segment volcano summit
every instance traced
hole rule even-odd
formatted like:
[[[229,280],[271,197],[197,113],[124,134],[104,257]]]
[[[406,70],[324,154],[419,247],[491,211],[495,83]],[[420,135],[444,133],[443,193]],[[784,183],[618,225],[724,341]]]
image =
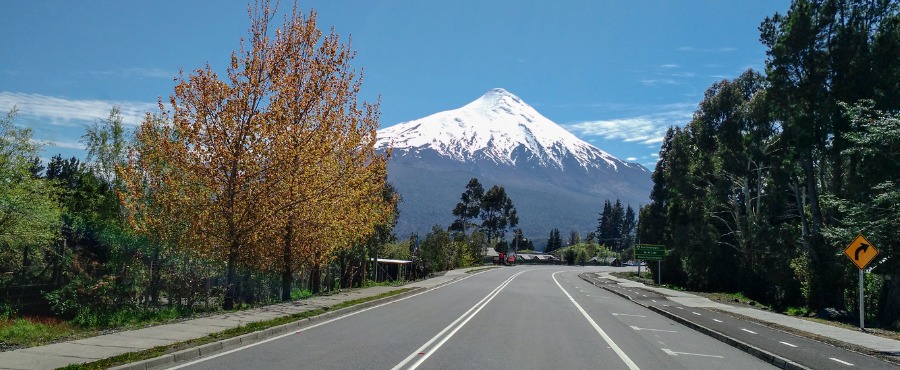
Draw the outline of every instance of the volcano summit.
[[[424,235],[433,225],[448,226],[454,221],[451,212],[469,180],[475,176],[487,190],[492,185],[503,186],[516,206],[525,237],[543,239],[553,227],[565,232],[576,229],[583,234],[596,229],[598,216],[604,201],[618,199],[636,209],[647,202],[652,184],[649,170],[638,164],[624,162],[578,138],[542,115],[518,97],[502,89],[492,89],[476,100],[458,109],[441,112],[419,119],[398,124],[378,131],[377,150],[394,147],[388,167],[389,181],[395,185],[403,198],[396,233],[401,239],[416,231]]]

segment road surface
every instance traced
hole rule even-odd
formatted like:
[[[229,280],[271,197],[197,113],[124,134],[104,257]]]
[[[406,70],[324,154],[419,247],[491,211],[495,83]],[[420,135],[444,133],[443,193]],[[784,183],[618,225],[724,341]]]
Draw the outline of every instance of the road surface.
[[[771,369],[771,365],[580,279],[578,274],[603,268],[552,266],[519,266],[483,271],[426,292],[305,328],[299,331],[180,365],[174,368],[207,369],[497,369]]]

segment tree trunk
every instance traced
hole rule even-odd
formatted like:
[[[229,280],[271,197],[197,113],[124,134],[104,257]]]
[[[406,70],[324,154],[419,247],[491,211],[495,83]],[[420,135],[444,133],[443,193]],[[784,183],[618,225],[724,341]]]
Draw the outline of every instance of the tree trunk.
[[[159,264],[160,247],[158,245],[154,248],[154,252],[151,258],[150,274],[151,274],[149,291],[150,295],[150,304],[153,306],[159,306],[160,298],[159,294],[161,278],[160,276],[161,272],[161,268]]]
[[[321,289],[321,270],[319,264],[314,264],[310,270],[309,289],[312,294],[316,294],[320,293]]]
[[[810,284],[810,300],[809,305],[813,308],[817,309],[843,306],[842,299],[841,279],[835,272],[833,248],[826,243],[821,233],[824,222],[819,200],[819,194],[812,157],[805,157],[802,162],[806,183],[807,193],[810,209],[810,223],[808,240],[813,274]]]
[[[292,266],[292,248],[291,248],[293,228],[289,221],[287,228],[286,226],[283,248],[283,268],[281,280],[281,301],[287,301],[291,300],[291,290],[293,273]]]
[[[223,302],[223,309],[230,310],[234,308],[236,291],[235,286],[237,278],[235,269],[237,261],[238,243],[233,241],[230,246],[226,268],[227,270],[225,285],[225,296]]]
[[[886,274],[883,284],[881,303],[881,315],[880,320],[882,327],[888,327],[895,330],[900,329],[900,273]]]

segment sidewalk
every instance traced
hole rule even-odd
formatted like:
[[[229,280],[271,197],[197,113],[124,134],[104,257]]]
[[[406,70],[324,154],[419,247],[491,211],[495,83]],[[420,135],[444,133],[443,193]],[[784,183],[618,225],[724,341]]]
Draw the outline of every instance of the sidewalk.
[[[621,286],[652,291],[665,296],[672,301],[688,307],[711,308],[749,317],[759,321],[791,328],[800,331],[865,348],[872,351],[894,356],[900,355],[900,341],[889,339],[866,333],[814,322],[782,314],[746,307],[740,307],[714,302],[706,298],[687,293],[664,288],[650,286],[630,280],[618,278],[606,273],[600,273],[601,278],[617,282]]]
[[[402,288],[414,288],[411,292],[379,300],[378,303],[397,299],[466,277],[469,268],[449,271],[442,276],[411,283],[401,287],[378,286],[341,292],[336,294],[277,304],[241,311],[230,312],[211,316],[77,340],[4,352],[0,352],[0,369],[31,370],[48,370],[75,364],[87,363],[115,356],[204,337],[208,335],[250,323],[265,321],[326,307],[330,307],[344,302],[371,297]],[[143,369],[194,357],[256,341],[295,328],[374,305],[374,303],[353,306],[289,324],[254,333],[168,354],[159,358],[122,366],[120,368]]]

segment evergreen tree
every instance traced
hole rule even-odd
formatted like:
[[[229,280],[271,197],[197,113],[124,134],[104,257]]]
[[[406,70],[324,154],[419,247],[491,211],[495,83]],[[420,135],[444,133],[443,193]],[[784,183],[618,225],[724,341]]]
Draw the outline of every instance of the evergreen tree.
[[[620,244],[622,249],[627,249],[631,247],[634,239],[634,235],[637,221],[636,216],[634,211],[630,205],[628,205],[622,219],[622,231],[621,235]]]
[[[544,249],[544,253],[550,253],[556,251],[562,247],[562,240],[560,236],[560,231],[557,229],[551,229],[549,237],[547,243]]]

